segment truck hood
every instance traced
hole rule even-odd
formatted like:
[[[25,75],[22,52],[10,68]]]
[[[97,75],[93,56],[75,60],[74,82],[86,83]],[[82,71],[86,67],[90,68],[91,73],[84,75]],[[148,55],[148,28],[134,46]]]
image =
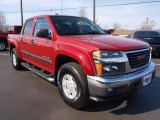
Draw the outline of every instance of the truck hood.
[[[117,37],[109,35],[74,35],[70,36],[67,36],[67,38],[74,39],[74,40],[84,42],[89,44],[92,45],[98,49],[114,50],[118,50],[125,51],[130,50],[141,49],[149,47],[149,44],[145,42],[139,40],[135,40],[127,38]],[[86,45],[85,45],[81,47],[86,47]],[[74,44],[74,42],[71,43]]]

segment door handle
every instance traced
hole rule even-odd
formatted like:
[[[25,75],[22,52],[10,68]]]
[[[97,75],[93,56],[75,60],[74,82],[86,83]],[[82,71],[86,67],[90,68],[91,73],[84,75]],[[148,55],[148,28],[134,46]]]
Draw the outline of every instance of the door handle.
[[[23,42],[23,38],[24,37],[20,38],[20,41]]]
[[[32,43],[35,43],[35,40],[33,39],[31,39],[30,42],[30,43],[34,44]]]

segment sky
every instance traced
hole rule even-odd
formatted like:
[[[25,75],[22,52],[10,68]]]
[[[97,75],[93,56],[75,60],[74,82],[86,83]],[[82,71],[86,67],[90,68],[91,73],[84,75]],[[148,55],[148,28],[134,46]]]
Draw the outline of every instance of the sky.
[[[118,6],[114,6],[96,7],[96,16],[97,24],[101,26],[104,29],[110,29],[113,27],[113,23],[115,22],[120,24],[122,29],[127,29],[134,30],[139,28],[143,21],[145,21],[148,17],[150,21],[151,20],[155,21],[156,24],[155,29],[160,29],[160,6],[160,2],[158,3],[142,4],[136,5]],[[27,18],[38,15],[51,14],[57,14],[55,13],[61,14],[61,4],[62,0],[23,0],[24,20],[24,22]],[[0,0],[0,11],[4,12],[6,16],[6,23],[9,25],[19,25],[21,24],[20,11],[20,0]],[[64,9],[62,12],[63,15],[66,15],[79,16],[79,12],[80,8],[89,6],[89,8],[85,8],[87,18],[91,19],[92,21],[93,17],[93,8],[90,6],[93,6],[93,0],[63,0],[63,4],[62,7],[65,8],[79,8],[77,9]],[[136,2],[153,1],[151,0],[96,0],[96,6],[110,5],[115,4],[119,4]],[[37,10],[50,10],[48,11],[38,11],[37,13]],[[34,12],[24,12],[26,11],[36,11]]]

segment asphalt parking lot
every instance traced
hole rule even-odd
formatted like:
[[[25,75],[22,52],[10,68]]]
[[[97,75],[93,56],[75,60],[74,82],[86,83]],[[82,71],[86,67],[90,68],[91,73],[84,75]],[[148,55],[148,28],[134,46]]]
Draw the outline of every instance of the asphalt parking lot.
[[[52,84],[48,82],[31,72],[26,70],[21,71],[17,71],[12,68],[8,52],[1,52],[0,55],[0,120],[159,120],[160,118],[160,59],[156,58],[152,60],[157,64],[157,72],[156,76],[150,85],[149,85],[130,96],[125,98],[111,101],[99,103],[90,103],[87,107],[80,111],[72,109],[63,102],[59,95],[57,88]]]

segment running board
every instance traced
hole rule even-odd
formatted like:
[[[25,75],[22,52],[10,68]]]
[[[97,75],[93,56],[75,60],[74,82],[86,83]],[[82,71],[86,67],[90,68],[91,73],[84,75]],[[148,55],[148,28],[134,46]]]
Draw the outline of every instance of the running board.
[[[27,63],[23,63],[25,62],[21,63],[22,66],[27,69],[33,72],[43,78],[49,81],[50,82],[55,82],[54,77],[53,75],[47,74],[45,73],[41,70],[40,70],[33,66]]]

